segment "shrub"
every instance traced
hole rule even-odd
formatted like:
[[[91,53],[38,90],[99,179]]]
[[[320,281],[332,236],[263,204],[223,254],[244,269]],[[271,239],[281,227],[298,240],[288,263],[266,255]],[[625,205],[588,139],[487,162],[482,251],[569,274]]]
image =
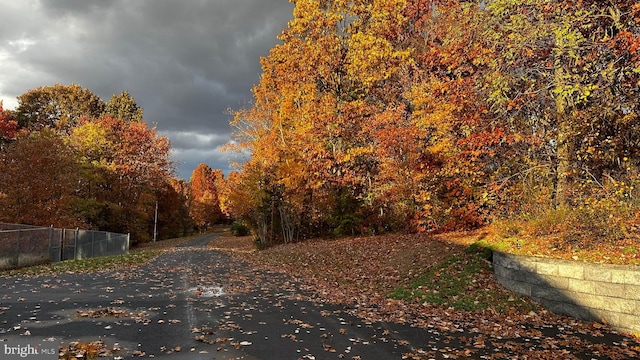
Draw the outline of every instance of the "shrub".
[[[545,235],[558,234],[560,238],[559,246],[574,248],[589,249],[597,248],[600,243],[611,243],[629,237],[633,220],[633,207],[628,203],[615,200],[604,199],[574,207],[561,207],[545,211],[531,218],[527,225],[526,232],[532,235]]]
[[[235,236],[246,236],[250,234],[250,229],[245,225],[239,222],[234,222],[231,227],[230,232]]]
[[[360,233],[360,229],[362,224],[362,218],[357,214],[346,214],[339,220],[339,224],[333,231],[333,236],[342,236],[349,235],[353,236]]]

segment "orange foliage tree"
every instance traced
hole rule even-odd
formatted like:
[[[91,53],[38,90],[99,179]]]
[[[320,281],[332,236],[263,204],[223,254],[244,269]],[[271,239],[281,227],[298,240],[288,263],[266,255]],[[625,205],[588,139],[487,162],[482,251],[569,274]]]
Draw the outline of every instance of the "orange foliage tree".
[[[67,139],[54,131],[45,129],[40,131],[22,135],[15,141],[10,143],[0,153],[0,210],[0,221],[16,223],[23,223],[44,226],[63,224],[69,228],[88,225],[78,217],[75,210],[78,200],[76,187],[80,177],[78,171],[79,158],[73,149],[67,144]]]
[[[223,175],[221,170],[214,170],[205,164],[199,164],[192,173],[189,183],[189,212],[196,226],[202,231],[207,230],[210,226],[215,224],[223,219],[223,215],[220,204],[220,196],[219,196],[221,184],[223,180]]]

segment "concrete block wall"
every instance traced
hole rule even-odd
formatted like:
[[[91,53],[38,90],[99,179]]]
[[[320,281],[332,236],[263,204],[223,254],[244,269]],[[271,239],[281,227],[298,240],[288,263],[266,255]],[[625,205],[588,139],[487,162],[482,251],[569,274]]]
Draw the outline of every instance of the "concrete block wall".
[[[610,265],[515,255],[494,251],[493,256],[494,272],[499,282],[508,289],[536,300],[553,312],[567,315],[583,320],[605,322],[620,331],[640,335],[640,266],[632,266]]]

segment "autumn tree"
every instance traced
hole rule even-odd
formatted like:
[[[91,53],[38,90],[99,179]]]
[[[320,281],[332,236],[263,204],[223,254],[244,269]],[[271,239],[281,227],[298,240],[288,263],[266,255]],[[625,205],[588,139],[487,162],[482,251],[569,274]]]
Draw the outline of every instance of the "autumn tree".
[[[222,214],[224,218],[227,222],[234,220],[234,216],[232,211],[230,211],[229,207],[231,202],[230,202],[229,198],[234,190],[234,188],[231,184],[234,182],[229,178],[234,175],[237,179],[238,171],[231,171],[225,178],[224,175],[218,185],[218,194],[220,209]]]
[[[114,94],[105,105],[103,114],[112,116],[112,117],[124,120],[128,122],[141,122],[143,118],[143,109],[137,105],[134,98],[126,91],[119,94]]]
[[[3,104],[0,100],[0,150],[3,150],[4,144],[16,137],[17,133],[18,126],[16,121],[12,119],[11,113],[8,111],[3,109]]]
[[[96,118],[102,114],[105,105],[103,101],[89,90],[76,84],[66,85],[56,84],[52,86],[38,87],[23,94],[18,97],[18,106],[14,112],[20,128],[36,129],[49,128],[66,132],[78,124],[81,117]]]
[[[0,221],[45,226],[55,225],[62,227],[71,227],[86,226],[76,212],[78,201],[77,193],[79,180],[79,160],[77,155],[67,142],[66,138],[50,129],[44,129],[20,136],[13,142],[9,143],[0,154]]]
[[[158,216],[157,231],[159,240],[187,236],[193,226],[191,217],[189,216],[187,204],[188,200],[187,186],[183,179],[169,178],[162,186],[154,188],[154,193],[158,206]]]
[[[85,167],[81,190],[83,198],[99,208],[107,208],[109,230],[119,232],[129,232],[142,241],[150,239],[149,224],[153,222],[153,216],[156,199],[154,193],[155,189],[162,189],[171,176],[172,165],[169,159],[170,143],[166,137],[158,136],[156,128],[149,128],[146,123],[130,122],[106,115],[93,120],[85,118],[71,132],[71,142],[82,157],[82,161]]]
[[[273,243],[274,239],[277,234],[271,224],[271,214],[275,214],[275,208],[271,209],[271,199],[266,189],[270,188],[263,183],[264,174],[254,161],[244,165],[242,172],[234,171],[230,172],[225,182],[225,186],[223,189],[223,197],[226,201],[223,204],[223,208],[235,219],[243,222],[252,228],[260,241],[264,245]]]
[[[220,205],[219,194],[219,190],[223,175],[221,170],[214,170],[205,164],[199,164],[193,171],[189,182],[190,196],[190,204],[189,208],[190,214],[198,228],[202,231],[222,220],[223,216]]]
[[[385,85],[392,84],[409,52],[395,47],[388,37],[397,22],[402,22],[402,1],[319,2],[315,1],[298,1],[294,10],[294,19],[280,37],[283,43],[272,49],[268,58],[262,59],[263,73],[260,84],[254,89],[256,103],[250,110],[236,113],[235,123],[251,151],[255,165],[246,165],[252,169],[262,169],[262,179],[255,179],[268,195],[262,198],[270,203],[263,206],[268,213],[263,216],[271,224],[286,224],[282,230],[309,221],[323,227],[328,223],[340,231],[356,231],[361,220],[360,211],[370,197],[378,165],[374,150],[376,125],[390,119],[383,105],[398,108],[401,114],[403,106],[397,102],[398,90]],[[376,17],[366,10],[369,4],[375,8]],[[286,238],[293,231],[285,231],[282,236]]]

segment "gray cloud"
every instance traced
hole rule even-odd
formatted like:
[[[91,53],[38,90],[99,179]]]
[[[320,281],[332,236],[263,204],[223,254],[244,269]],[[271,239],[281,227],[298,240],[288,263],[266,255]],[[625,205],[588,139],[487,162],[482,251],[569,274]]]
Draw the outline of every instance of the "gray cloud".
[[[198,163],[204,162],[215,168],[227,169],[229,154],[220,154],[217,149],[229,139],[229,117],[224,111],[229,108],[239,108],[251,100],[251,88],[259,79],[260,71],[259,58],[278,42],[276,38],[290,19],[293,5],[286,0],[43,0],[0,0],[3,10],[0,15],[0,97],[7,107],[15,106],[15,98],[30,89],[40,86],[75,83],[91,90],[105,100],[115,93],[128,90],[145,112],[145,121],[157,125],[158,130],[172,141],[175,160],[179,163],[178,175],[187,178]]]

